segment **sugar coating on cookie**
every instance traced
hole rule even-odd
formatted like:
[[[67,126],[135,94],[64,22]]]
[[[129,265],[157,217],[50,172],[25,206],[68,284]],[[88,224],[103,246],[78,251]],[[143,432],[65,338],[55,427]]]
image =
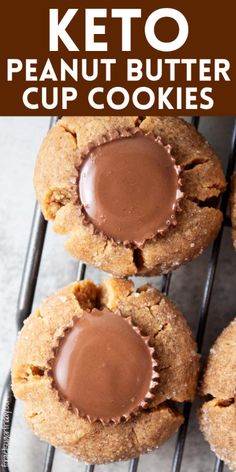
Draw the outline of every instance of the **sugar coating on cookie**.
[[[176,402],[191,401],[195,395],[199,362],[194,340],[183,316],[171,302],[157,290],[147,285],[135,292],[133,283],[123,279],[109,279],[97,287],[90,281],[76,282],[60,290],[45,300],[33,314],[26,320],[17,342],[12,368],[12,385],[15,396],[24,402],[25,416],[29,426],[39,437],[81,460],[91,463],[102,463],[127,459],[156,448],[170,437],[179,427],[183,421],[183,417],[169,400]],[[85,330],[89,329],[90,336],[84,332],[82,347],[86,348],[80,362],[87,364],[85,359],[92,341],[95,349],[87,361],[93,363],[97,353],[98,368],[89,373],[87,366],[88,378],[84,378],[82,393],[88,392],[89,401],[81,414],[75,403],[78,399],[72,397],[74,385],[68,390],[67,380],[74,381],[68,366],[75,365],[73,358],[75,352],[71,345],[60,343],[70,333],[77,338],[78,332],[72,330],[73,326],[81,327],[85,320],[85,313],[87,313]],[[102,345],[87,325],[90,321],[99,323],[99,319],[107,326],[107,322],[111,323],[110,341],[104,333],[101,339],[104,349],[112,349],[112,344],[116,343],[117,351],[113,350],[112,356],[104,356]],[[109,405],[108,416],[105,403],[96,406],[96,394],[101,395],[102,389],[106,401],[113,397],[116,405]],[[118,392],[114,391],[115,378],[118,386],[122,386],[122,403],[128,399],[127,404],[121,407]],[[113,322],[118,323],[122,332],[122,342],[113,330]],[[56,354],[62,354],[58,347],[66,348],[67,368],[63,365],[65,358],[58,358]],[[96,371],[98,376],[98,390],[93,383],[93,388],[89,390],[88,382],[95,382]],[[121,421],[105,421],[116,415],[125,415]],[[152,376],[157,362],[158,378]],[[57,365],[50,362],[52,357],[58,361]],[[137,361],[141,354],[143,364]],[[103,411],[93,410],[102,406]],[[105,368],[102,364],[112,362]],[[132,383],[128,379],[131,371]],[[53,365],[57,370],[52,374]],[[85,347],[86,337],[89,344]],[[75,376],[77,367],[73,367]],[[87,400],[82,394],[82,401]],[[108,393],[110,379],[110,396]],[[132,399],[135,405],[132,410]],[[128,342],[129,348],[124,349]],[[95,416],[102,417],[96,420]],[[68,379],[62,377],[69,375]],[[104,309],[106,314],[103,319]],[[93,395],[94,405],[91,400]]]
[[[43,142],[38,155],[35,168],[34,181],[37,197],[45,217],[54,221],[54,231],[68,236],[65,246],[72,256],[118,276],[161,274],[174,269],[198,256],[216,236],[222,223],[222,213],[210,204],[212,198],[218,197],[225,188],[225,179],[220,162],[211,147],[193,127],[181,119],[173,117],[146,117],[141,120],[137,117],[114,117],[63,117],[50,131]]]
[[[201,406],[199,417],[200,427],[211,448],[219,458],[220,458],[228,465],[231,470],[236,470],[236,404],[235,400],[236,384],[236,351],[235,347],[236,333],[236,318],[223,332],[217,339],[210,352],[201,388],[201,395],[211,398]]]

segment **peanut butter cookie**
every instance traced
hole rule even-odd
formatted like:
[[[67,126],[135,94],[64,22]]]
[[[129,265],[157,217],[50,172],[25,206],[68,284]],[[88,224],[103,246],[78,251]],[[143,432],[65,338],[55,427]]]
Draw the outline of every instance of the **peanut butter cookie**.
[[[231,217],[232,225],[233,231],[232,229],[233,243],[236,250],[236,172],[235,172],[232,178],[231,185],[232,192],[231,193]]]
[[[212,348],[209,357],[201,389],[202,395],[210,397],[210,399],[204,403],[200,411],[200,427],[206,439],[210,444],[211,448],[219,458],[223,459],[230,469],[236,471],[236,405],[235,401],[236,383],[236,318],[223,332],[218,338]]]
[[[225,181],[220,162],[211,147],[193,127],[181,119],[173,117],[146,117],[141,120],[136,117],[64,117],[50,130],[41,147],[37,158],[34,177],[36,195],[46,219],[53,220],[55,232],[68,235],[66,249],[75,257],[118,276],[158,274],[172,270],[189,261],[201,253],[217,235],[222,221],[222,213],[211,205],[212,199],[219,196],[225,188]]]
[[[33,314],[26,320],[17,342],[12,369],[12,385],[15,396],[25,403],[25,417],[31,429],[41,438],[81,460],[91,463],[102,463],[131,458],[156,448],[176,432],[184,418],[173,406],[173,402],[192,401],[195,395],[199,361],[194,340],[184,318],[172,302],[155,289],[147,285],[135,291],[132,281],[117,279],[109,279],[97,287],[90,281],[76,282],[60,290],[45,300]]]

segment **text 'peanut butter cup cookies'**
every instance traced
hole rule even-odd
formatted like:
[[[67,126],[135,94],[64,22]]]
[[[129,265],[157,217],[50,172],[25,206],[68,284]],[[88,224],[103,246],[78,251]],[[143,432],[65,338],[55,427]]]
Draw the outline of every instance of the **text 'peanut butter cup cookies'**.
[[[169,401],[180,402],[193,400],[196,388],[198,368],[198,357],[195,344],[183,316],[171,302],[156,289],[146,286],[135,292],[133,284],[127,280],[110,279],[97,287],[90,281],[73,283],[45,300],[40,306],[26,321],[17,341],[12,370],[12,383],[15,396],[23,400],[25,407],[25,416],[29,425],[38,436],[80,459],[93,463],[101,463],[131,458],[156,448],[170,437],[181,425],[183,418]]]
[[[211,448],[219,458],[221,458],[228,465],[231,470],[236,471],[236,400],[235,402],[236,391],[236,318],[222,333],[217,339],[210,352],[201,388],[201,394],[207,397],[207,401],[202,405],[200,412],[200,427]]]
[[[65,246],[73,256],[116,275],[146,275],[163,273],[173,269],[197,256],[217,234],[222,220],[221,212],[209,204],[214,197],[218,197],[225,187],[225,179],[218,159],[209,145],[191,126],[179,118],[165,117],[147,117],[140,122],[137,117],[65,117],[49,132],[42,145],[37,159],[34,179],[37,197],[45,217],[54,220],[54,228],[58,233],[70,235]]]

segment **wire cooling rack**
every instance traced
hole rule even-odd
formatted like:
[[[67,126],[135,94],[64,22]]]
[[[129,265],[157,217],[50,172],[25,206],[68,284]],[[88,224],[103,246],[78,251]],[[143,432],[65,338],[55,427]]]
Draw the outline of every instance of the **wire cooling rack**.
[[[35,291],[44,243],[47,224],[40,211],[38,204],[36,203],[31,230],[22,277],[17,307],[16,320],[17,330],[21,330],[24,320],[31,312]],[[209,307],[213,288],[215,275],[224,228],[230,224],[226,214],[229,198],[229,185],[220,200],[220,208],[224,215],[224,222],[220,231],[213,245],[207,269],[204,288],[199,311],[198,326],[196,339],[199,351],[201,354],[207,320]],[[8,447],[14,413],[15,401],[11,388],[11,376],[9,371],[3,390],[0,407],[0,448],[1,454],[4,450],[4,456],[8,459],[0,462],[0,472],[14,472],[9,469],[8,452]],[[179,472],[181,468],[191,409],[191,403],[185,402],[183,409],[185,420],[180,428],[178,434],[170,472]],[[230,141],[230,148],[227,165],[226,174],[226,178],[229,183],[234,169],[236,158],[236,123],[235,121]],[[55,450],[52,446],[48,446],[42,466],[43,472],[52,472]],[[165,294],[168,294],[171,281],[171,273],[162,277],[161,291]],[[139,457],[129,461],[128,472],[137,472],[139,464]],[[80,263],[78,269],[77,280],[83,280],[86,272],[86,264]],[[224,466],[223,462],[216,458],[213,472],[223,472]],[[192,124],[197,129],[200,121],[200,117],[192,117]],[[85,472],[92,472],[96,469],[96,465],[85,465]],[[55,123],[56,119],[54,116],[50,122],[50,128]]]

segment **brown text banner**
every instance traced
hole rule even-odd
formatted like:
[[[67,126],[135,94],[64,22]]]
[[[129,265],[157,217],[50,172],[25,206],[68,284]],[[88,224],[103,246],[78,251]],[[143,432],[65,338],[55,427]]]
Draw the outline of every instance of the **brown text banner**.
[[[235,19],[232,2],[227,0],[222,4],[204,1],[192,2],[182,0],[176,1],[128,0],[74,1],[52,0],[37,2],[26,1],[13,3],[6,2],[2,4],[0,35],[1,50],[0,59],[0,115],[67,115],[74,114],[87,115],[172,114],[229,115],[235,114],[234,92],[235,88],[235,58],[233,34]]]

